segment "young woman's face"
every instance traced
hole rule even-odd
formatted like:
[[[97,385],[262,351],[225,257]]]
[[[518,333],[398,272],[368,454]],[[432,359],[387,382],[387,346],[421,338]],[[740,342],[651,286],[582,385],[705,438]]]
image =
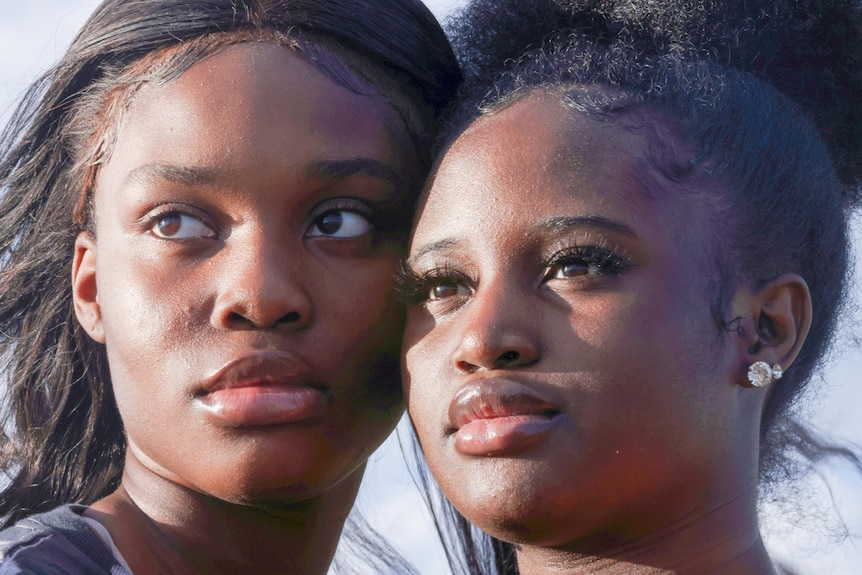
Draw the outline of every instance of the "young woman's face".
[[[446,494],[466,517],[494,535],[511,541],[576,548],[618,543],[662,527],[716,497],[707,484],[737,481],[726,464],[736,453],[728,415],[738,398],[732,374],[734,353],[717,328],[710,312],[707,217],[656,184],[667,183],[646,159],[662,123],[631,130],[566,110],[555,97],[535,95],[478,121],[454,142],[442,161],[420,209],[402,289],[413,304],[409,307],[405,343],[406,390],[409,410],[429,464]]]
[[[398,357],[404,314],[393,297],[393,273],[404,244],[392,221],[403,227],[408,180],[414,164],[382,100],[349,93],[289,49],[269,43],[233,45],[198,63],[170,83],[144,85],[122,116],[115,146],[95,185],[96,235],[79,237],[75,283],[76,302],[83,326],[106,346],[114,391],[127,434],[129,455],[150,471],[186,487],[232,501],[303,500],[338,484],[355,489],[367,457],[391,431],[402,411]]]

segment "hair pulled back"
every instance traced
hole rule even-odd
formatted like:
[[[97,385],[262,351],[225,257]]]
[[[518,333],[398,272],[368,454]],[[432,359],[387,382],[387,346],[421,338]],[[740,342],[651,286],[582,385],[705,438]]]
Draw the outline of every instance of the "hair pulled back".
[[[244,41],[277,41],[301,51],[334,80],[350,88],[363,87],[389,101],[417,147],[416,154],[425,168],[429,160],[433,121],[453,97],[461,75],[446,37],[431,13],[419,0],[107,0],[98,7],[59,63],[32,85],[0,139],[0,356],[6,389],[2,433],[2,469],[10,480],[0,493],[0,514],[8,525],[25,516],[69,502],[90,503],[110,493],[119,483],[126,448],[122,424],[113,398],[104,347],[92,341],[80,327],[73,313],[70,279],[74,240],[88,222],[87,193],[97,165],[109,151],[111,123],[137,83],[164,80],[228,43]],[[141,62],[172,51],[178,57],[167,63],[161,77]]]
[[[736,318],[727,317],[729,298],[740,284],[757,288],[783,273],[798,273],[810,286],[814,322],[799,356],[770,394],[762,415],[760,477],[766,487],[797,474],[802,461],[837,453],[860,461],[842,448],[819,441],[793,418],[798,400],[830,348],[844,300],[849,271],[848,218],[862,196],[862,9],[858,0],[658,0],[647,2],[620,0],[472,0],[448,21],[451,40],[467,77],[462,102],[449,120],[450,139],[479,115],[493,113],[535,90],[558,95],[568,107],[603,121],[618,121],[633,109],[652,109],[671,119],[696,146],[697,154],[683,162],[658,155],[650,160],[681,190],[710,205],[715,223],[711,249],[715,268],[713,313],[719,330],[737,330]],[[466,543],[468,572],[517,572],[509,545],[481,538],[457,512],[438,500],[431,503],[439,517],[456,522]],[[697,173],[718,184],[709,193],[685,188]]]

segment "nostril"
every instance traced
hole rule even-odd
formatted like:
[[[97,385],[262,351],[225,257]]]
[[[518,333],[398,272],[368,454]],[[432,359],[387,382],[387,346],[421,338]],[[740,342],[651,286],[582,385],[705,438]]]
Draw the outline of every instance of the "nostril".
[[[455,366],[461,371],[465,373],[470,374],[477,372],[479,369],[479,367],[468,362],[464,361],[458,361]]]
[[[249,320],[239,313],[235,312],[230,312],[227,319],[231,323],[239,323],[248,322]]]
[[[228,323],[236,326],[241,325],[245,325],[256,328],[272,328],[279,325],[291,325],[299,323],[302,319],[302,315],[298,312],[294,311],[286,314],[278,318],[275,322],[263,321],[258,320],[253,316],[248,316],[242,313],[236,312],[230,312],[227,318]]]
[[[296,323],[300,321],[301,317],[299,313],[294,311],[284,315],[279,319],[277,323],[282,323],[291,324]]]
[[[498,361],[506,363],[516,362],[520,357],[520,355],[517,351],[511,350],[504,353],[499,356]]]

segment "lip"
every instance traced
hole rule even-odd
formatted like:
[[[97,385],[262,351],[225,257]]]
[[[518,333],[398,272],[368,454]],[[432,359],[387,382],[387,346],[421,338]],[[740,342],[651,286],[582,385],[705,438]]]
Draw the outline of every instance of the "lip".
[[[217,421],[230,426],[269,426],[296,423],[324,416],[330,402],[329,390],[314,380],[309,366],[292,355],[281,351],[265,351],[245,354],[232,359],[207,379],[194,395],[195,402]]]
[[[561,420],[561,411],[532,387],[515,381],[502,379],[488,379],[469,383],[459,390],[450,403],[448,414],[451,426],[448,430],[448,435],[454,435],[455,450],[465,455],[478,456],[497,456],[517,453],[543,440]]]

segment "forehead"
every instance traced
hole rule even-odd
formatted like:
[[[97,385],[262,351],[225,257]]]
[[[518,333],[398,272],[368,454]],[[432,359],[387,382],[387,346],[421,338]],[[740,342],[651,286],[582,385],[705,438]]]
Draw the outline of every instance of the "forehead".
[[[172,80],[162,83],[150,82],[142,85],[128,103],[127,109],[118,116],[113,146],[97,177],[96,189],[122,183],[122,176],[145,164],[217,167],[221,173],[239,172],[250,165],[271,166],[283,169],[288,161],[297,165],[318,160],[370,158],[384,163],[399,171],[398,177],[407,177],[410,147],[398,143],[405,136],[387,120],[391,112],[385,102],[375,95],[357,94],[339,85],[290,48],[268,42],[247,42],[227,46],[193,65]]]
[[[440,162],[423,199],[417,237],[442,224],[451,229],[460,223],[465,231],[476,226],[489,225],[493,214],[513,220],[533,217],[537,214],[560,215],[572,211],[579,202],[587,209],[612,208],[611,204],[622,203],[630,209],[644,209],[648,200],[640,162],[642,142],[615,123],[597,121],[567,108],[554,95],[536,94],[525,98],[502,110],[479,119],[454,141]],[[479,222],[473,214],[485,214]],[[437,214],[449,214],[438,219]]]
[[[672,181],[663,172],[662,162],[691,156],[691,146],[679,136],[673,123],[651,112],[632,112],[611,120],[591,117],[565,106],[555,94],[536,93],[475,122],[456,139],[440,161],[423,198],[412,243],[412,254],[434,245],[469,246],[478,250],[494,249],[504,255],[536,246],[536,242],[550,241],[549,223],[567,218],[598,218],[625,226],[646,242],[672,249],[705,249],[711,232],[685,186]]]

